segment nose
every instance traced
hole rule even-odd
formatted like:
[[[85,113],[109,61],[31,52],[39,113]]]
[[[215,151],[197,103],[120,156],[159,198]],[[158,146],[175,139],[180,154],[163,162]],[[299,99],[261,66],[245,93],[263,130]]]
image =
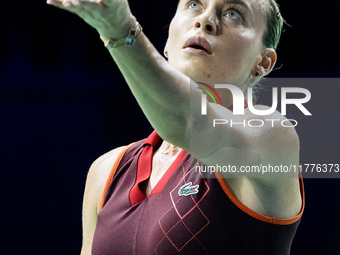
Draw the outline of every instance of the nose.
[[[212,11],[208,13],[203,13],[199,16],[197,18],[194,25],[195,29],[202,29],[209,34],[216,34],[217,32],[218,20],[215,11]]]

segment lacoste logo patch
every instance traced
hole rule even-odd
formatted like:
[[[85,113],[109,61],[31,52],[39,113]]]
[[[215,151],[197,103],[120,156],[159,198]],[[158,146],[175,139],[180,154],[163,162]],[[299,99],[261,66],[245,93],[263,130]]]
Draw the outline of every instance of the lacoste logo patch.
[[[193,194],[197,194],[198,192],[199,185],[190,186],[192,185],[192,182],[190,182],[185,184],[179,189],[178,194],[180,196],[187,196]]]

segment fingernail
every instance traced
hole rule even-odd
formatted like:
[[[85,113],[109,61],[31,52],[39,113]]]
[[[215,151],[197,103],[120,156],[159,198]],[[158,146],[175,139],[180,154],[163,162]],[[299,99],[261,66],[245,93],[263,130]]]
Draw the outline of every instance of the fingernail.
[[[66,7],[71,6],[71,5],[70,1],[66,0],[64,0],[63,3],[64,6]]]

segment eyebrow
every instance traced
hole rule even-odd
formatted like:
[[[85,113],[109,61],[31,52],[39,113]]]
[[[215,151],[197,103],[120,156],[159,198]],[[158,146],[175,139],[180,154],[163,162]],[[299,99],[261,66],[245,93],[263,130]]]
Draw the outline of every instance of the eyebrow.
[[[224,0],[224,3],[231,4],[237,4],[242,6],[246,8],[250,11],[251,11],[251,8],[249,4],[242,0]]]

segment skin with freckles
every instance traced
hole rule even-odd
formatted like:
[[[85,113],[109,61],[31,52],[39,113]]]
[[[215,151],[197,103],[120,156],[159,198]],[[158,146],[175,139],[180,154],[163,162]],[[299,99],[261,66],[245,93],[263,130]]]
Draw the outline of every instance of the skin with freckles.
[[[244,2],[246,6],[238,4],[233,4],[219,0],[208,1],[208,0],[186,2],[182,0],[179,5],[175,16],[171,23],[169,33],[169,38],[166,47],[169,57],[169,63],[174,67],[190,77],[201,78],[216,78],[229,77],[236,78],[243,83],[242,90],[252,76],[252,70],[258,66],[261,70],[263,76],[272,70],[276,60],[275,50],[267,49],[262,43],[262,38],[265,28],[265,0],[258,1],[252,0]],[[183,49],[186,40],[192,36],[200,36],[205,38],[210,44],[213,52],[208,56],[203,58],[189,53]],[[265,67],[259,67],[264,58],[268,60]]]
[[[231,111],[227,109],[232,104],[230,92],[225,89],[217,90],[221,97],[224,106],[207,105],[207,119],[202,118],[199,106],[188,108],[191,102],[200,102],[202,92],[194,85],[190,84],[190,78],[236,78],[237,83],[232,83],[244,91],[256,71],[261,76],[266,76],[273,68],[276,61],[275,50],[267,48],[261,43],[266,26],[265,12],[268,7],[268,0],[207,0],[193,1],[181,0],[175,15],[170,25],[168,40],[165,47],[168,57],[168,62],[159,54],[142,31],[133,47],[120,46],[109,51],[141,108],[153,127],[163,139],[189,152],[192,156],[206,165],[254,165],[265,164],[278,165],[282,163],[298,165],[299,142],[294,128],[289,129],[278,126],[272,127],[266,126],[257,130],[238,127],[219,126],[212,130],[212,119],[229,119],[234,118]],[[298,180],[295,174],[286,178],[275,178],[270,174],[266,179],[254,173],[241,178],[231,178],[223,176],[228,186],[241,202],[254,211],[271,217],[288,218],[295,216],[300,212],[302,203]],[[136,20],[130,11],[127,0],[107,0],[95,1],[91,0],[71,1],[49,0],[49,3],[76,14],[97,30],[100,35],[107,39],[118,39],[126,36],[130,28],[136,27]],[[83,215],[84,233],[82,254],[91,254],[91,246],[104,185],[114,162],[122,148],[118,148],[102,156],[92,165],[88,175],[85,191]],[[177,150],[169,154],[166,164],[157,166],[157,160],[162,157],[162,145],[158,145],[154,152],[152,172],[142,191],[148,195],[167,168],[177,155]],[[262,119],[246,109],[243,118],[247,120]],[[267,118],[284,120],[285,117],[276,112]],[[198,144],[192,145],[192,140]]]

